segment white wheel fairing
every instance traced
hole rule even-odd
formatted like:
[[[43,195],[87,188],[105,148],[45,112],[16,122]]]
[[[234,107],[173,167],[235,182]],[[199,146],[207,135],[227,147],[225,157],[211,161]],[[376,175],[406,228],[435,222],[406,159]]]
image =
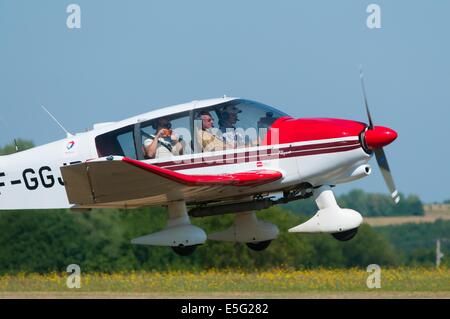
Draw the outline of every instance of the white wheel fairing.
[[[186,205],[184,201],[170,202],[168,206],[169,217],[167,227],[160,231],[133,239],[131,243],[135,244],[146,245],[164,246],[179,247],[192,246],[202,244],[206,241],[207,237],[206,233],[201,228],[191,224],[190,219],[187,213]]]
[[[315,192],[316,200],[319,210],[315,215],[304,223],[289,229],[289,232],[318,233],[335,233],[347,231],[359,227],[363,220],[361,214],[351,209],[344,209],[339,207],[329,186],[322,186]]]
[[[244,213],[235,214],[235,221],[231,227],[223,231],[221,231],[208,235],[208,239],[219,241],[237,242],[246,243],[269,241],[274,239],[279,235],[279,230],[277,226],[271,223],[265,221],[259,220],[256,216],[255,212],[248,212]]]

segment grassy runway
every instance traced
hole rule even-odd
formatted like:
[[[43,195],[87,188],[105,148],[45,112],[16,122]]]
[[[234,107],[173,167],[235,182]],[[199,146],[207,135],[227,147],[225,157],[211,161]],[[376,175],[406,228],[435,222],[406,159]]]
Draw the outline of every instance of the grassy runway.
[[[0,276],[0,298],[7,298],[450,298],[450,269],[442,268],[438,270],[431,268],[401,268],[381,269],[381,289],[369,289],[366,284],[367,279],[370,274],[363,269],[327,269],[301,270],[277,269],[251,272],[238,270],[210,270],[197,272],[185,271],[116,273],[110,274],[99,273],[81,274],[81,289],[69,289],[66,284],[68,273],[4,275]]]

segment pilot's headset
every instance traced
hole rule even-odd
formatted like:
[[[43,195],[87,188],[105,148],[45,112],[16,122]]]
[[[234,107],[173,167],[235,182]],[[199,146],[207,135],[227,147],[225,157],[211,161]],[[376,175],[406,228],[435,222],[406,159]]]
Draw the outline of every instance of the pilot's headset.
[[[220,119],[223,124],[229,120],[230,114],[230,113],[234,113],[237,114],[243,112],[236,107],[237,106],[232,105],[230,106],[228,106],[224,107],[221,113],[221,119]],[[229,109],[232,109],[232,111],[227,110]],[[239,121],[239,119],[236,119],[236,121]]]
[[[204,111],[199,111],[198,113],[197,111],[194,117],[194,120],[202,120],[201,116],[204,114]]]

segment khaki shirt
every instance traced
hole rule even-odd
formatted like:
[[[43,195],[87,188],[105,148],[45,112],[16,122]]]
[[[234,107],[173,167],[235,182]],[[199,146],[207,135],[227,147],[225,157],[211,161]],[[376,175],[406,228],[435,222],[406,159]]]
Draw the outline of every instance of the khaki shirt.
[[[198,138],[197,140],[199,144],[201,141],[201,148],[202,152],[220,151],[221,150],[229,149],[233,148],[233,145],[227,144],[226,144],[219,138],[215,135],[208,131],[203,130],[199,130],[198,133]]]

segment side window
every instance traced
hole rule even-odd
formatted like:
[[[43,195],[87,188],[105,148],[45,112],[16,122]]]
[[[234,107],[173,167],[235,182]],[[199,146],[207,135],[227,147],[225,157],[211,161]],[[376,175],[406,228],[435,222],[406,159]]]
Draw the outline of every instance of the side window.
[[[141,143],[141,151],[144,159],[157,159],[168,158],[192,153],[191,144],[192,140],[191,135],[191,122],[189,112],[184,112],[184,113],[166,116],[140,123]]]
[[[133,126],[129,126],[116,130],[97,136],[95,140],[98,154],[99,157],[103,157],[111,155],[126,156],[131,158],[136,159],[136,153],[134,141]]]
[[[132,158],[136,158],[136,153],[134,143],[134,137],[133,132],[129,131],[129,132],[124,133],[117,136],[117,139],[123,152],[124,156]]]

